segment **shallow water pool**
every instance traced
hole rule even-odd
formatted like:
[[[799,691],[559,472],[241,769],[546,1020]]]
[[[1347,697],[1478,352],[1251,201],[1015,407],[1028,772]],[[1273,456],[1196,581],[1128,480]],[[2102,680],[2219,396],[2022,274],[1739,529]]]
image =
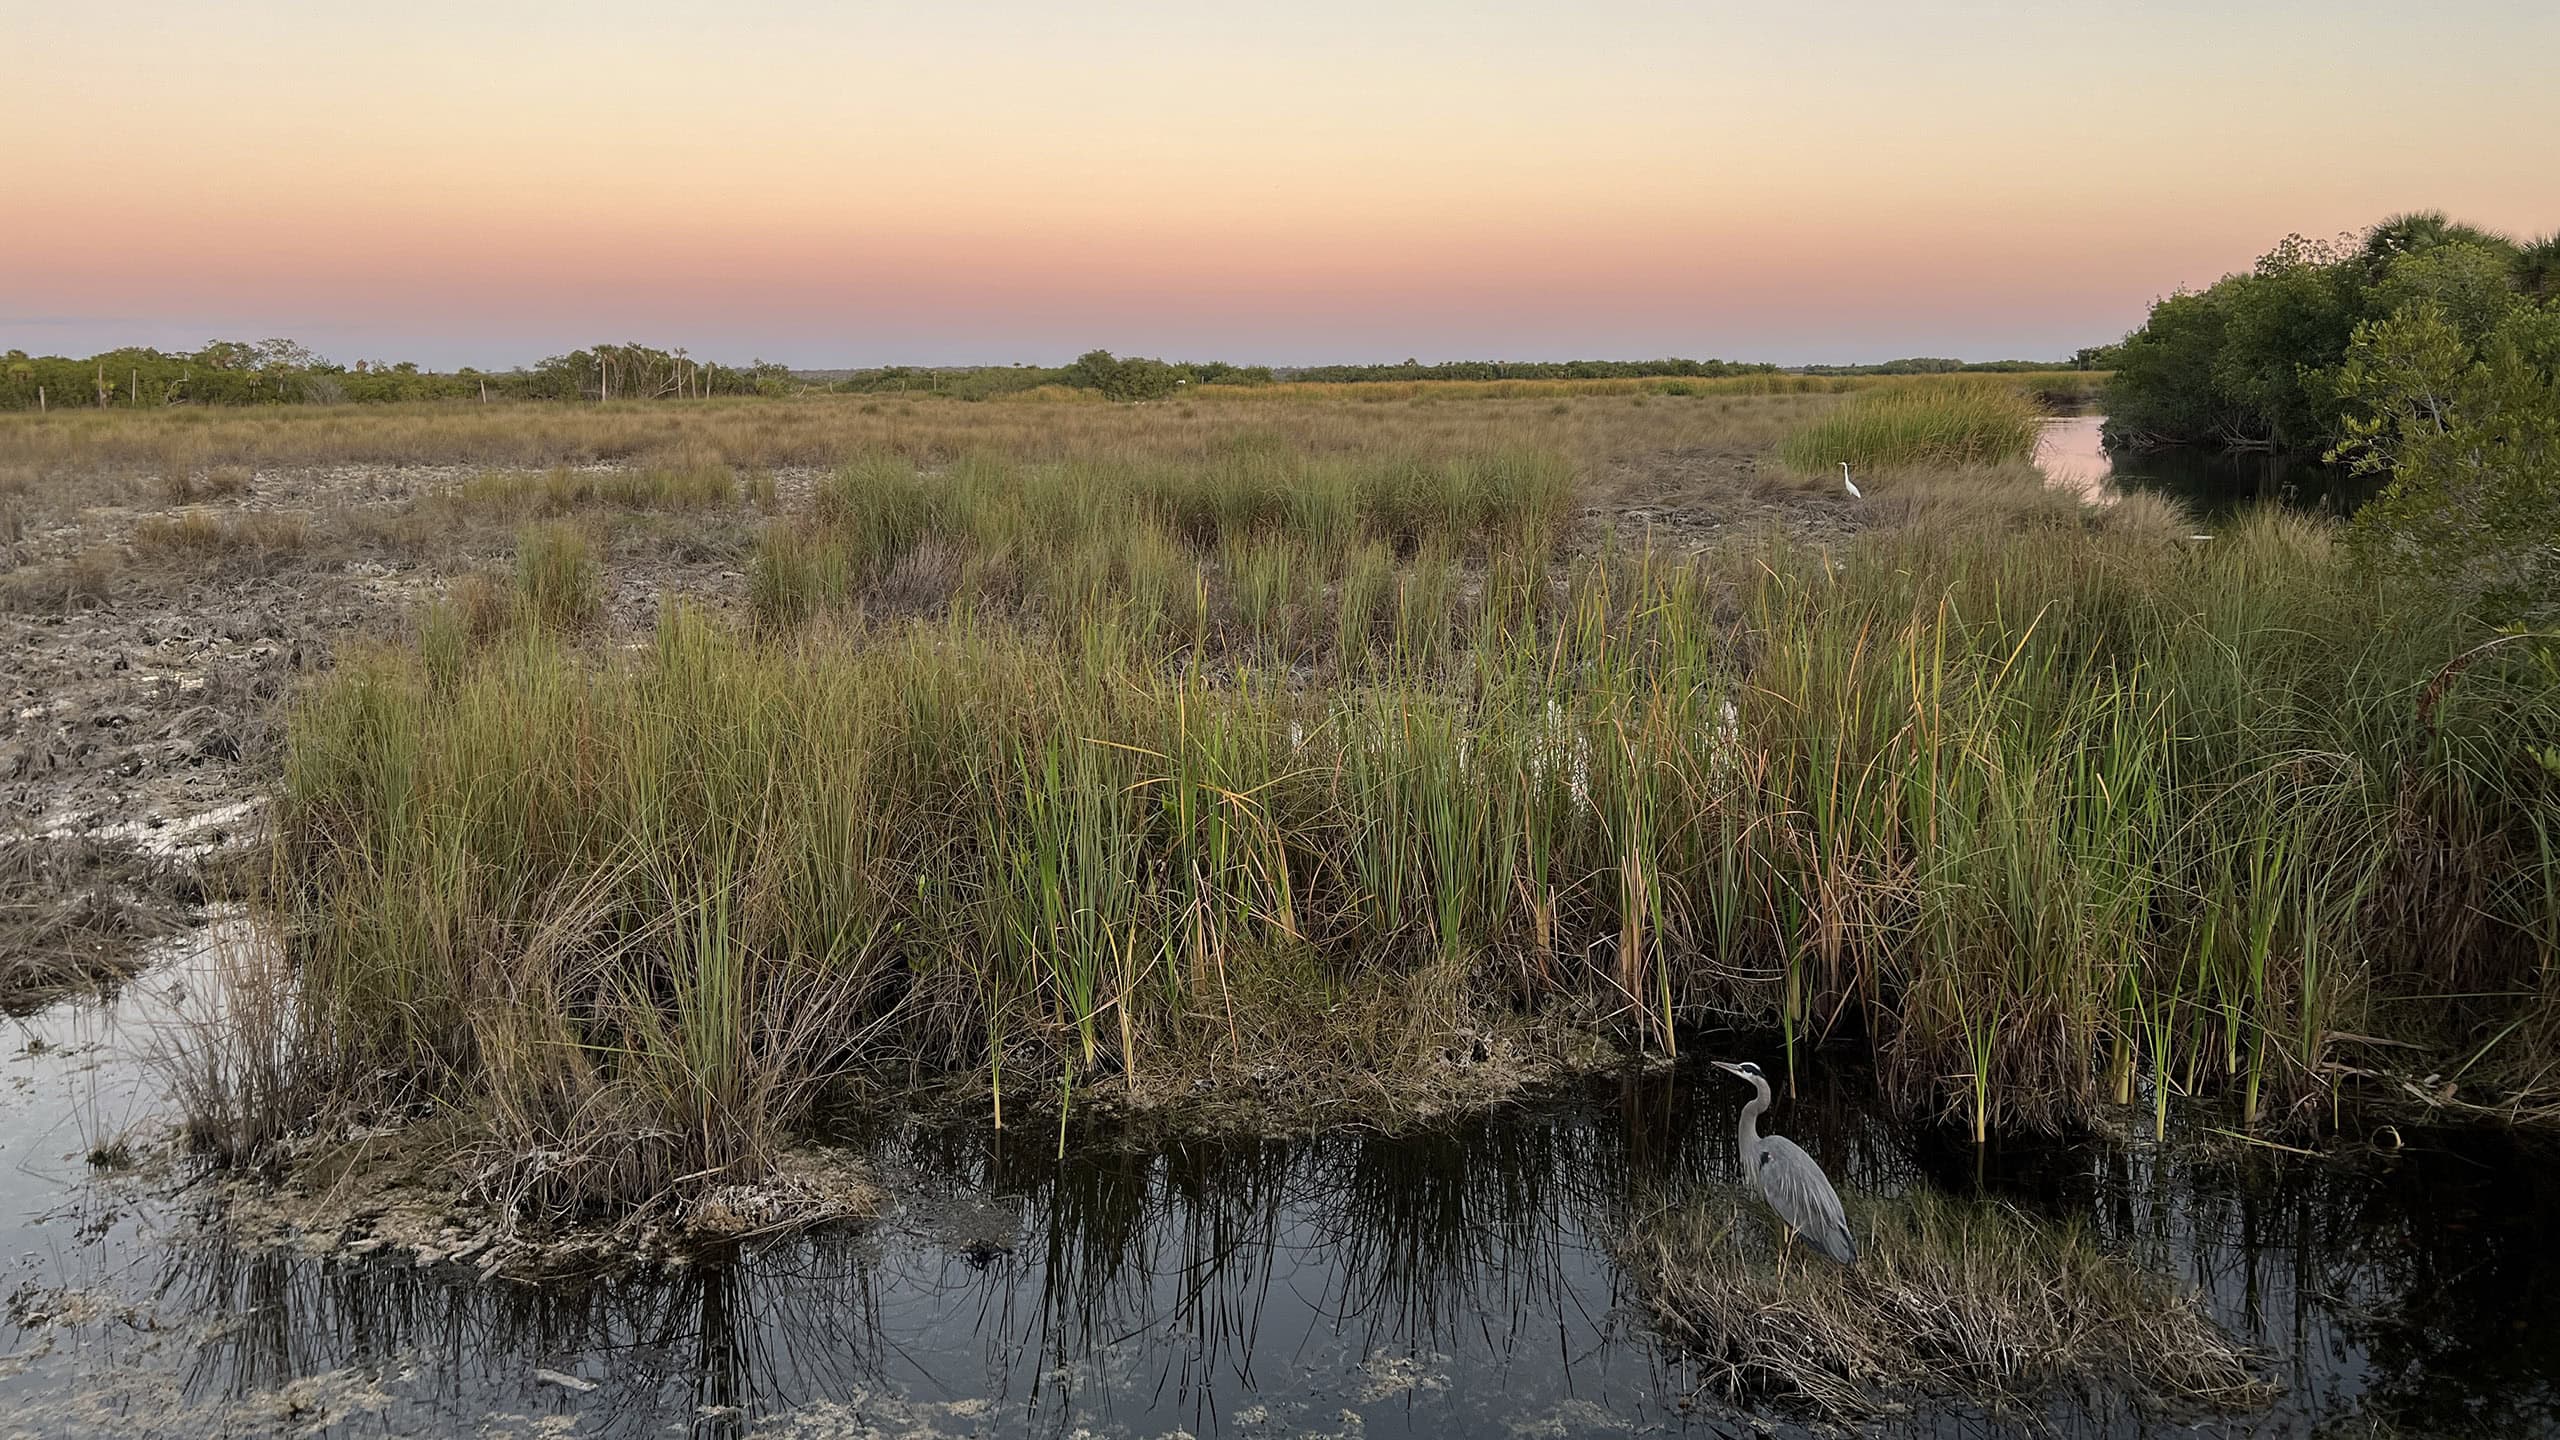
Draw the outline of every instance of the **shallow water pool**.
[[[1072,1126],[1064,1162],[1055,1128],[889,1125],[859,1139],[893,1197],[880,1223],[753,1246],[720,1263],[539,1285],[481,1280],[470,1267],[230,1243],[185,1172],[97,1173],[85,1159],[101,1138],[165,1124],[160,1080],[140,1059],[200,985],[200,956],[181,952],[108,1003],[59,1004],[14,1029],[0,1109],[0,1207],[13,1288],[0,1362],[0,1435],[1529,1436],[1814,1434],[1784,1407],[1737,1408],[1704,1393],[1683,1357],[1657,1340],[1611,1250],[1636,1205],[1671,1196],[1735,1204],[1731,1126],[1743,1089],[1696,1065],[1603,1080],[1411,1137],[1342,1129],[1311,1138],[1202,1142],[1125,1153]],[[2560,1160],[2499,1132],[2402,1132],[2395,1147],[2333,1137],[2312,1157],[2202,1136],[2164,1149],[2092,1142],[1975,1149],[1956,1135],[1883,1120],[1847,1068],[1816,1077],[1772,1114],[1851,1191],[1990,1193],[2202,1289],[2221,1323],[2260,1350],[2284,1393],[2271,1410],[2239,1417],[2147,1416],[2105,1395],[2057,1400],[2038,1418],[1923,1406],[1862,1433],[1996,1436],[2036,1418],[2064,1435],[2316,1435],[2374,1421],[2402,1434],[2560,1435]]]

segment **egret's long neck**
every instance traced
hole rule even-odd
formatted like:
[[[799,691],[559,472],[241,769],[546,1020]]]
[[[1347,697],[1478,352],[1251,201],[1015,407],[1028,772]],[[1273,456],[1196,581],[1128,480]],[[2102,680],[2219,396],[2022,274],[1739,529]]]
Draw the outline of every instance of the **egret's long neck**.
[[[1771,1102],[1771,1092],[1764,1077],[1749,1077],[1755,1089],[1755,1097],[1742,1108],[1737,1129],[1738,1143],[1746,1164],[1757,1149],[1758,1135],[1757,1122]]]

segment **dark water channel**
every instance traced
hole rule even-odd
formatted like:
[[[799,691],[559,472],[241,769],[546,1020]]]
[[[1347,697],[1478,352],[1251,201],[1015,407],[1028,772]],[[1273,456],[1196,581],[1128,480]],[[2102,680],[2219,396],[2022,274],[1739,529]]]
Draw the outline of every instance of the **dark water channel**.
[[[894,1198],[881,1223],[754,1246],[721,1264],[537,1286],[480,1279],[468,1265],[323,1255],[221,1239],[184,1171],[97,1175],[83,1158],[100,1137],[165,1123],[160,1080],[138,1061],[189,994],[195,959],[181,954],[107,1004],[64,1005],[17,1024],[0,1093],[0,1211],[12,1289],[0,1349],[0,1435],[201,1435],[1345,1437],[1812,1434],[1793,1415],[1694,1400],[1691,1368],[1655,1338],[1611,1250],[1634,1205],[1664,1194],[1735,1204],[1731,1129],[1740,1087],[1694,1067],[1609,1078],[1403,1139],[1359,1131],[1121,1151],[1071,1129],[1064,1162],[1055,1128],[892,1125],[862,1140]],[[2285,1392],[2272,1409],[2243,1417],[2147,1416],[2105,1396],[2059,1401],[2040,1418],[1922,1407],[1866,1434],[2005,1436],[2038,1419],[2062,1435],[2560,1435],[2560,1156],[2498,1132],[2450,1130],[2324,1140],[2318,1157],[2230,1143],[2012,1145],[1981,1153],[1959,1137],[1884,1120],[1845,1066],[1816,1072],[1774,1115],[1852,1191],[1990,1193],[2202,1289],[2219,1321],[2260,1350]]]
[[[2337,514],[2349,514],[2381,491],[2383,479],[2316,463],[2298,456],[2179,447],[2137,453],[2105,450],[2099,441],[2104,415],[2077,415],[2046,421],[2036,460],[2054,482],[2096,494],[2105,490],[2154,492],[2180,502],[2200,519],[2220,519],[2253,504],[2272,502],[2303,510]]]

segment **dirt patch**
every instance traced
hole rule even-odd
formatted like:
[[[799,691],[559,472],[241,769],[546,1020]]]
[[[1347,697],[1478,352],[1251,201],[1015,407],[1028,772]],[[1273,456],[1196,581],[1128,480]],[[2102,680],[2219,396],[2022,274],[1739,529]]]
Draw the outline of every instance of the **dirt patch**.
[[[476,467],[327,466],[244,475],[236,484],[191,487],[183,504],[138,479],[72,474],[52,475],[18,503],[27,511],[0,549],[0,652],[12,657],[0,704],[0,834],[117,844],[145,860],[196,859],[253,846],[262,836],[260,805],[274,790],[286,698],[358,637],[393,633],[456,578],[504,567],[515,546],[514,518],[470,508],[454,499]],[[645,634],[669,595],[723,610],[738,606],[758,514],[742,500],[723,509],[686,515],[600,510],[579,517],[601,537],[606,558],[602,621],[611,635]],[[805,499],[817,476],[796,472],[774,480],[782,500]]]
[[[89,836],[120,828],[139,842],[264,793],[272,761],[280,701],[297,677],[325,666],[340,637],[406,604],[413,587],[380,583],[391,577],[292,572],[193,579],[166,573],[144,578],[127,571],[100,602],[51,614],[0,613],[0,644],[17,660],[5,714],[0,714],[0,825],[43,835]],[[219,846],[230,835],[179,835],[171,843]]]
[[[1606,524],[1624,543],[1646,542],[1675,553],[1703,552],[1729,540],[1764,537],[1773,532],[1810,544],[1844,542],[1871,523],[1867,509],[1836,486],[1820,484],[1786,471],[1763,450],[1727,447],[1690,447],[1643,454],[1616,462],[1599,479],[1595,489],[1606,500],[1584,512],[1586,520]]]

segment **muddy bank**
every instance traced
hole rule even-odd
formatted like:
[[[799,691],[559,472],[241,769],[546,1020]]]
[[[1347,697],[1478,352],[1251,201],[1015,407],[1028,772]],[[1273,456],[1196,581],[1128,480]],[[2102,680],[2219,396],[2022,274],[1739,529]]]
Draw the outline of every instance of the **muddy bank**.
[[[184,923],[195,906],[254,887],[287,706],[297,685],[371,637],[392,635],[457,577],[503,567],[513,548],[512,520],[456,508],[451,498],[476,467],[437,465],[224,471],[177,486],[146,474],[50,473],[3,497],[11,524],[0,540],[0,688],[0,1004],[22,1009],[62,986],[107,981],[130,971],[137,946]],[[665,595],[680,594],[716,609],[735,602],[750,511],[742,503],[726,520],[687,527],[605,523],[615,539],[605,623],[633,633],[645,631]],[[779,478],[776,494],[805,494],[811,475]]]
[[[918,1125],[980,1130],[1085,1153],[1143,1154],[1198,1144],[1253,1144],[1350,1128],[1382,1136],[1414,1135],[1510,1104],[1532,1103],[1606,1073],[1666,1070],[1672,1062],[1622,1049],[1606,1016],[1562,1013],[1529,1019],[1472,1007],[1451,1019],[1442,1041],[1377,1074],[1327,1058],[1325,1036],[1303,1035],[1301,1055],[1278,1043],[1242,1061],[1143,1076],[1083,1074],[1071,1092],[1041,1086],[1004,1092],[981,1073],[919,1083],[879,1070],[846,1070],[803,1136],[733,1181],[675,1186],[634,1207],[590,1215],[564,1214],[533,1201],[527,1173],[601,1162],[566,1149],[523,1153],[516,1137],[490,1134],[461,1113],[405,1118],[320,1109],[316,1128],[282,1137],[215,1177],[221,1228],[228,1242],[350,1259],[383,1254],[422,1267],[460,1264],[482,1276],[526,1281],[719,1261],[740,1243],[879,1215],[883,1190],[859,1153],[867,1136]],[[173,1135],[170,1163],[196,1164]]]
[[[437,1146],[424,1133],[395,1129],[315,1149],[275,1175],[221,1177],[209,1217],[225,1244],[352,1260],[374,1258],[424,1269],[451,1265],[478,1276],[540,1284],[566,1275],[611,1273],[641,1267],[716,1261],[738,1244],[817,1226],[865,1221],[877,1215],[882,1198],[857,1155],[816,1146],[786,1154],[758,1181],[720,1186],[672,1213],[643,1215],[591,1227],[537,1225],[457,1185]]]

